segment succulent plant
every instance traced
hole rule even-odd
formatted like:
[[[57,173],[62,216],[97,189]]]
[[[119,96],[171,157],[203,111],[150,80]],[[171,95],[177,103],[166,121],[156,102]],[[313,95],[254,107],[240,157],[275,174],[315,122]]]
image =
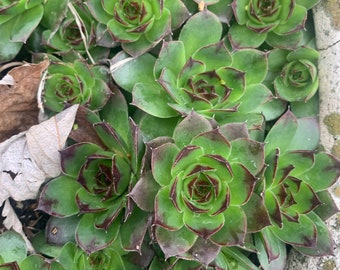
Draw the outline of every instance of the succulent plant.
[[[74,244],[75,243],[68,242],[62,249],[56,259],[57,259],[64,268],[63,269],[75,270],[82,269],[94,270],[99,269],[117,269],[126,270],[125,266],[120,254],[114,248],[110,246],[102,250],[95,252],[88,256],[85,252]]]
[[[67,105],[72,104],[81,104],[93,110],[98,110],[102,108],[110,97],[110,94],[108,70],[104,66],[98,65],[96,66],[88,64],[80,60],[78,60],[73,63],[57,62],[53,63],[49,66],[44,88],[44,93],[45,105],[50,111],[59,112]]]
[[[56,54],[62,57],[65,62],[72,62],[77,59],[84,58],[89,58],[89,61],[93,63],[107,57],[109,53],[109,48],[105,48],[108,36],[104,31],[102,34],[96,33],[96,21],[91,19],[91,15],[83,2],[71,1],[72,2],[63,1],[56,6],[53,2],[48,1],[45,6],[45,13],[52,12],[57,15],[58,21],[48,18],[46,13],[41,23],[43,29],[41,42],[45,47],[48,53],[52,54]],[[106,47],[112,47],[111,43]]]
[[[195,260],[208,264],[215,259],[222,246],[244,245],[246,233],[257,231],[270,224],[261,197],[253,192],[258,179],[256,176],[264,166],[263,144],[259,142],[249,139],[245,124],[227,124],[214,129],[209,121],[193,111],[174,129],[173,141],[162,138],[159,146],[152,149],[151,164],[153,180],[150,174],[143,182],[136,185],[132,192],[132,197],[138,205],[153,205],[153,196],[143,197],[148,187],[153,186],[153,193],[157,193],[155,197],[154,212],[155,238],[163,251],[166,258],[174,256]],[[159,191],[154,189],[158,183]],[[256,220],[251,217],[262,216]]]
[[[123,96],[119,91],[115,91],[108,102],[107,106],[102,109],[100,117],[88,110],[84,117],[90,120],[89,128],[93,125],[95,137],[98,142],[78,142],[61,151],[61,165],[63,174],[49,182],[44,188],[40,195],[39,208],[53,216],[62,217],[67,217],[75,215],[81,215],[76,231],[76,240],[78,245],[89,254],[106,247],[116,238],[123,218],[123,212],[125,208],[125,218],[131,214],[128,204],[129,200],[126,195],[138,179],[139,169],[139,159],[136,154],[141,152],[138,132],[134,124],[128,120],[127,106]]]
[[[100,24],[101,29],[106,27],[114,42],[120,42],[123,49],[131,55],[135,56],[140,55],[149,50],[159,43],[166,35],[170,34],[171,29],[175,29],[181,25],[188,16],[188,12],[183,3],[179,0],[119,0],[109,1],[89,0],[86,2],[94,17]]]
[[[306,47],[300,47],[293,51],[277,49],[270,51],[268,58],[269,64],[269,69],[267,81],[273,83],[276,95],[281,99],[290,102],[301,101],[305,102],[312,98],[317,91],[319,84],[317,65],[319,54],[316,50]]]
[[[254,114],[262,112],[261,106],[272,98],[271,92],[262,82],[266,76],[268,63],[266,53],[253,49],[246,49],[230,53],[221,39],[222,31],[222,25],[218,18],[211,12],[206,9],[192,16],[183,27],[179,35],[179,41],[164,42],[157,59],[149,53],[133,59],[123,53],[119,54],[112,60],[111,69],[113,77],[117,84],[126,90],[132,92],[133,104],[148,114],[161,118],[177,117],[189,114],[192,110],[208,118],[214,118],[218,121],[227,121],[240,114]],[[210,31],[202,31],[208,24]]]
[[[38,25],[42,18],[44,13],[43,3],[46,1],[42,0],[38,0],[32,1],[23,0],[17,1],[5,0],[1,1],[0,14],[0,30],[1,34],[0,45],[0,63],[12,60],[16,56],[20,50],[22,46],[27,40],[31,34]]]
[[[302,31],[304,28],[307,17],[307,10],[311,8],[319,2],[319,0],[313,0],[309,1],[299,0],[241,0],[243,1],[233,0],[232,7],[237,23],[232,25],[229,31],[228,35],[231,43],[234,48],[251,47],[258,47],[265,41],[270,45],[274,47],[294,48],[298,45],[302,37]]]
[[[311,127],[317,129],[317,121],[307,118],[296,119],[291,112],[287,111],[276,123],[267,134],[265,147],[267,167],[264,174],[265,180],[263,188],[265,204],[271,219],[272,225],[262,230],[259,242],[268,255],[269,262],[278,258],[285,250],[280,241],[289,244],[302,253],[313,256],[321,256],[333,253],[331,237],[323,220],[338,211],[327,190],[338,178],[340,174],[340,162],[336,157],[322,152],[314,153],[315,147],[318,142],[318,136],[314,138],[302,137],[301,134],[306,134]],[[277,136],[285,132],[285,139]],[[323,212],[325,208],[329,210]]]

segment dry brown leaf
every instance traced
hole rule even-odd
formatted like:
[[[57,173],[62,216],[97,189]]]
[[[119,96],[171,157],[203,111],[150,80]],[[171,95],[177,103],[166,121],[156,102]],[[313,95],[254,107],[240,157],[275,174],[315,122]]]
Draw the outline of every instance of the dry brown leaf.
[[[0,142],[3,141],[13,135],[25,130],[38,123],[38,115],[39,111],[37,105],[36,96],[43,71],[47,69],[49,63],[47,60],[37,64],[27,64],[11,69],[3,79],[0,84]]]
[[[78,105],[74,105],[39,125],[32,126],[28,131],[14,136],[0,144],[0,204],[10,196],[17,201],[21,201],[29,199],[35,199],[41,185],[47,178],[56,177],[61,173],[60,164],[60,156],[59,152],[64,146],[67,138],[72,128],[78,107]]]
[[[59,151],[63,148],[74,123],[76,113],[79,105],[74,105],[39,125],[32,126],[27,132],[23,132],[14,136],[0,144],[0,206],[5,200],[8,205],[7,199],[10,197],[17,201],[22,201],[30,199],[36,199],[41,185],[49,178],[58,176],[61,172]],[[12,228],[22,234],[22,231],[17,228],[22,228],[20,221],[15,216],[11,208],[7,205],[6,211],[2,215],[7,217],[4,222],[7,229]]]

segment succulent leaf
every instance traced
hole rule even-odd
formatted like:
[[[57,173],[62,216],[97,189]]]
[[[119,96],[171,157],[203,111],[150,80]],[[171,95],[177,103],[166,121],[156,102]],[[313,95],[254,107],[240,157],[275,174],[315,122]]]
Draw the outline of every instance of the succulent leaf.
[[[59,217],[71,216],[78,212],[78,207],[77,207],[75,194],[79,190],[80,186],[75,180],[69,177],[65,176],[61,176],[56,178],[49,182],[49,184],[44,187],[40,195],[38,209],[42,210],[51,215]],[[69,194],[68,196],[64,195],[66,190]]]
[[[207,10],[203,10],[189,18],[189,19],[183,27],[179,37],[179,40],[183,42],[185,49],[187,59],[192,55],[200,48],[210,44],[213,44],[219,42],[222,34],[222,25],[216,15]],[[204,32],[200,31],[208,26],[211,31]]]
[[[286,247],[284,243],[277,239],[270,230],[269,228],[265,228],[259,233],[254,235],[255,240],[255,244],[258,250],[259,258],[261,266],[265,269],[283,269],[286,263],[287,257]]]
[[[247,230],[246,215],[242,209],[236,206],[231,206],[223,213],[225,221],[228,225],[223,226],[220,230],[210,237],[211,241],[216,244],[222,246],[226,246],[243,245],[245,236]]]
[[[317,238],[315,246],[312,247],[294,246],[294,248],[303,254],[310,256],[318,256],[333,255],[334,250],[333,249],[333,241],[330,234],[329,230],[325,223],[321,220],[319,216],[312,212],[311,211],[308,215],[308,216],[314,223],[317,229]]]
[[[284,242],[296,246],[309,247],[313,247],[316,245],[317,237],[317,229],[315,225],[310,218],[305,215],[301,215],[298,222],[292,222],[285,218],[283,218],[283,224],[281,229],[275,226],[271,227],[270,228],[275,235]]]
[[[178,212],[173,203],[171,199],[170,201],[171,196],[169,187],[163,187],[157,194],[155,200],[155,224],[156,224],[168,230],[175,231],[180,229],[184,226],[183,225],[182,215]]]
[[[295,136],[298,126],[296,117],[288,110],[274,125],[270,130],[270,131],[267,135],[265,141],[265,149],[266,155],[268,155],[276,148],[278,148],[283,152],[287,150],[290,144],[293,137]],[[280,135],[280,134],[285,133],[285,139],[282,139]]]
[[[315,154],[315,165],[309,171],[299,177],[302,179],[302,180],[310,185],[314,191],[318,192],[326,189],[332,185],[336,182],[340,174],[340,164],[339,160],[335,157],[326,153],[321,153]]]
[[[170,231],[158,226],[156,228],[156,238],[166,258],[178,255],[183,253],[189,250],[194,244],[198,236],[190,231],[183,228],[179,230],[175,231]]]
[[[90,214],[82,216],[77,228],[76,235],[76,242],[87,254],[91,254],[106,247],[111,243],[112,243],[117,236],[119,229],[120,223],[118,219],[111,225],[107,231],[105,230],[95,228],[94,223],[95,218],[95,214]]]

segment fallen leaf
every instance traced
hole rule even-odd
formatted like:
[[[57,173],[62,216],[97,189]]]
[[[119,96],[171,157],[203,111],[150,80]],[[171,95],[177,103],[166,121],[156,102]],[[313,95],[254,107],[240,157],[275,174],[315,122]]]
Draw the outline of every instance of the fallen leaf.
[[[65,143],[71,131],[79,105],[74,105],[69,108],[56,115],[50,119],[38,125],[32,127],[27,131],[26,136],[29,151],[39,168],[44,172],[46,176],[50,178],[58,176],[60,173],[60,156],[59,152],[65,145]]]
[[[49,63],[47,60],[37,64],[27,64],[11,69],[5,77],[0,82],[0,142],[3,141],[13,135],[25,130],[38,123],[38,115],[39,111],[37,105],[37,92],[43,71],[47,69]]]
[[[22,201],[30,199],[36,199],[41,185],[49,178],[58,176],[61,172],[59,151],[64,148],[68,136],[72,128],[79,105],[74,105],[60,113],[38,125],[32,126],[28,131],[20,133],[1,143],[0,144],[0,205],[10,197],[17,201]],[[13,216],[14,213],[7,204],[6,210],[2,214],[4,217],[8,215],[4,223],[7,229],[12,228],[22,234],[22,227],[20,221]],[[17,228],[21,228],[21,231]]]

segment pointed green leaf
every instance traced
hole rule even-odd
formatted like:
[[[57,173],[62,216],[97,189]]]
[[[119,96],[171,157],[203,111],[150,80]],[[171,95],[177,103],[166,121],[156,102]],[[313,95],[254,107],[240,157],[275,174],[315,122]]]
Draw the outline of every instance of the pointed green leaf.
[[[319,191],[325,190],[336,182],[340,175],[340,163],[339,159],[332,155],[326,153],[320,152],[322,153],[315,154],[315,164],[312,169],[300,176],[299,178],[310,185],[314,191],[318,192]]]
[[[322,220],[326,220],[338,212],[339,212],[339,210],[336,204],[333,199],[332,195],[326,190],[316,193],[321,203],[317,208],[315,208],[313,212],[317,214]]]
[[[99,137],[108,149],[108,150],[112,152],[111,156],[113,156],[113,153],[116,153],[126,157],[129,155],[131,145],[126,144],[124,139],[123,138],[109,123],[105,122],[100,122],[93,125],[96,132]],[[110,156],[110,154],[107,155]]]
[[[184,65],[186,60],[185,55],[185,51],[183,43],[179,41],[172,41],[168,42],[163,42],[163,44],[161,50],[157,59],[155,63],[154,70],[154,74],[155,78],[159,78],[161,71],[165,68],[169,69],[176,77]]]
[[[171,29],[171,15],[169,10],[167,9],[163,9],[160,17],[154,20],[153,24],[150,30],[145,32],[145,38],[151,43],[153,43],[153,46],[157,44],[163,37],[170,33]]]
[[[227,106],[234,105],[233,102],[239,102],[240,98],[244,95],[245,90],[246,78],[246,74],[242,71],[240,71],[234,68],[229,67],[225,67],[217,70],[216,72],[221,79],[221,84],[231,89],[231,90],[230,94],[226,100],[227,104]]]
[[[156,228],[156,238],[158,243],[163,251],[166,258],[182,254],[190,249],[194,244],[197,238],[197,236],[186,228],[184,226],[182,229],[175,231],[170,231],[158,226]]]
[[[231,197],[230,200],[230,204],[232,205],[239,206],[244,204],[249,200],[251,196],[257,179],[241,164],[237,163],[233,163],[231,164],[233,175],[233,180],[229,183],[228,183],[230,190]]]
[[[260,262],[261,266],[264,270],[279,269],[284,269],[286,262],[287,258],[286,245],[281,241],[271,232],[269,228],[265,228],[260,232],[254,235],[255,240],[255,244],[258,250],[258,258]]]
[[[231,154],[228,160],[230,162],[238,162],[244,165],[252,174],[256,175],[263,168],[264,164],[264,144],[258,142],[254,140],[246,139],[236,139],[231,142],[231,150],[232,148]]]
[[[228,269],[229,265],[235,263],[239,268],[239,270],[258,270],[258,266],[257,266],[251,261],[247,255],[247,252],[243,252],[243,250],[237,247],[222,247],[221,251],[217,257],[216,260],[216,264],[224,269]]]
[[[309,150],[313,151],[319,146],[320,138],[320,128],[319,124],[318,117],[304,117],[302,118],[298,118],[297,121],[298,127],[294,136],[287,150]]]
[[[153,177],[155,178],[156,182],[162,186],[165,186],[170,184],[171,178],[171,169],[175,160],[176,157],[180,150],[179,149],[175,144],[171,143],[166,143],[152,150],[151,164]]]
[[[204,265],[208,265],[214,261],[214,260],[218,255],[221,249],[221,247],[212,243],[211,241],[206,241],[206,240],[202,238],[198,238],[194,245],[190,250],[188,253],[193,256],[192,260],[193,259],[198,261]]]
[[[294,7],[289,17],[286,21],[286,22],[280,24],[272,31],[277,34],[282,35],[295,32],[299,30],[304,29],[305,23],[305,21],[307,17],[307,12],[306,8],[298,5],[294,5]]]
[[[167,68],[163,68],[158,81],[159,83],[171,97],[173,100],[171,103],[175,102],[181,104],[185,103],[187,102],[183,96],[183,89],[178,87],[178,84],[177,79],[173,73],[172,72],[172,71]],[[168,104],[171,105],[173,104]]]
[[[138,57],[134,58],[130,57],[124,52],[120,52],[111,60],[110,65],[110,71],[112,76],[116,83],[126,91],[131,92],[135,84],[139,82],[150,83],[154,83],[153,70],[156,58],[150,54],[144,54]],[[133,74],[133,76],[130,75]]]
[[[11,24],[10,20],[8,23],[0,24],[1,39],[0,40],[0,63],[3,63],[11,60],[17,55],[21,48],[23,44],[22,42],[11,42],[11,29],[10,22]]]
[[[268,190],[265,193],[265,205],[268,212],[272,221],[275,222],[276,225],[280,227],[282,226],[282,218],[279,204],[277,199],[273,193],[272,191]]]
[[[231,56],[226,47],[224,43],[224,41],[220,41],[220,42],[200,48],[193,56],[193,59],[203,62],[206,66],[206,70],[214,70],[223,67],[228,66],[231,64],[232,60]]]
[[[235,23],[233,23],[230,28],[228,33],[228,37],[230,41],[232,46],[234,49],[251,48],[256,48],[260,46],[266,39],[267,35],[267,33],[258,33],[254,31],[251,30],[244,25],[240,25]]]
[[[186,227],[193,232],[201,237],[205,239],[207,239],[220,230],[225,223],[225,218],[223,214],[223,213],[212,216],[205,214],[206,213],[197,214],[187,210],[188,211],[184,211],[183,216],[183,221]]]
[[[110,227],[114,225],[111,225],[117,222],[117,219],[119,223],[120,222],[120,218],[119,214],[121,213],[123,209],[126,204],[126,197],[124,196],[119,196],[121,197],[117,198],[110,203],[106,210],[101,212],[95,213],[94,226],[99,229],[105,230],[109,230]]]
[[[273,126],[270,130],[265,139],[265,153],[267,157],[274,149],[279,148],[282,154],[287,150],[291,143],[291,141],[294,137],[296,133],[298,126],[296,117],[292,114],[289,109],[284,115],[279,118],[279,119]]]
[[[119,231],[121,221],[118,217],[115,222],[112,223],[108,230],[98,229],[94,226],[96,214],[89,213],[82,216],[77,228],[76,233],[76,242],[87,254],[91,254],[99,250],[103,249],[112,243],[115,239]]]
[[[254,193],[252,193],[252,195],[248,202],[244,205],[242,207],[247,217],[247,232],[257,232],[271,224],[267,209],[266,209],[263,198],[260,196]]]
[[[303,36],[303,31],[301,30],[299,31],[285,35],[278,35],[273,32],[269,32],[267,35],[266,41],[270,46],[275,47],[289,49],[294,49],[297,47],[301,40]]]
[[[129,117],[128,112],[128,108],[125,97],[123,95],[118,89],[113,89],[113,95],[111,95],[105,106],[99,112],[102,120],[110,124],[116,131],[121,137],[124,141],[126,145],[131,145],[131,135],[130,126],[128,118]]]
[[[182,28],[179,38],[180,41],[182,41],[185,47],[186,57],[187,59],[194,54],[196,50],[207,45],[212,44],[219,42],[222,34],[222,25],[219,20],[217,16],[207,10],[204,10],[193,15],[186,23]],[[209,31],[202,31],[202,29],[209,29]]]
[[[122,24],[115,19],[114,18],[109,21],[106,24],[110,33],[113,37],[114,41],[132,43],[136,41],[140,38],[141,34],[139,33],[128,31],[127,30],[126,26]]]
[[[210,237],[210,240],[216,244],[224,246],[225,245],[231,246],[236,245],[243,245],[246,232],[247,228],[246,216],[244,212],[241,207],[235,206],[229,206],[223,213],[225,219],[225,223],[221,229],[216,233]]]
[[[181,87],[188,87],[189,80],[193,78],[191,77],[198,75],[198,74],[203,72],[207,70],[206,69],[205,63],[194,59],[190,56],[190,57],[182,68],[178,77],[178,86]]]
[[[200,159],[204,152],[203,152],[202,148],[201,148],[197,146],[193,146],[189,145],[191,146],[187,146],[180,151],[176,157],[173,163],[171,171],[171,175],[174,177],[178,175],[180,172],[187,173],[191,170]]]
[[[178,212],[173,203],[171,199],[170,191],[170,187],[165,187],[160,190],[157,194],[157,195],[155,199],[155,219],[154,223],[163,227],[167,230],[178,230],[183,227],[183,225],[182,214]]]
[[[160,187],[156,181],[154,179],[150,171],[146,172],[148,173],[143,174],[136,184],[133,188],[131,192],[129,193],[129,197],[131,197],[137,205],[140,208],[144,211],[154,212],[154,205],[155,197]],[[145,194],[149,194],[146,197]]]
[[[293,194],[294,200],[296,204],[293,205],[289,208],[301,214],[309,213],[311,211],[316,207],[321,204],[320,200],[319,199],[315,193],[308,184],[307,184],[303,182],[301,183],[300,183],[298,192],[294,192]]]
[[[258,50],[252,49],[243,49],[239,50],[232,54],[233,62],[232,66],[237,69],[241,71],[245,72],[246,81],[247,85],[261,83],[265,78],[267,74],[268,66],[268,61],[266,53]]]
[[[170,103],[174,101],[172,99],[159,84],[154,82],[152,83],[138,83],[134,86],[132,94],[133,94],[133,104],[142,110],[154,116],[162,118],[168,118],[178,116],[178,113],[174,110],[168,105]]]
[[[233,9],[238,24],[243,25],[247,22],[248,19],[247,10],[246,6],[249,4],[249,0],[234,0],[232,4],[231,5]]]
[[[164,0],[164,8],[168,9],[170,11],[171,15],[171,28],[172,30],[176,29],[181,26],[184,21],[190,16],[189,12],[184,4],[181,0]]]
[[[290,174],[291,176],[298,177],[302,174],[314,166],[314,153],[311,151],[291,151],[293,152],[288,152],[280,155],[278,163],[278,167],[281,168],[285,168],[290,166],[293,165],[294,167]]]
[[[215,129],[210,131],[202,133],[193,138],[193,139],[190,144],[198,146],[203,148],[205,154],[219,155],[225,158],[226,160],[229,157],[231,148],[229,141],[217,130],[219,129]]]
[[[127,220],[127,221],[122,224],[119,232],[121,240],[122,246],[126,251],[134,251],[141,252],[142,243],[146,232],[148,228],[148,222],[149,214],[143,211],[136,206],[133,211]]]
[[[102,197],[97,195],[98,194],[88,192],[85,188],[82,188],[77,191],[76,195],[76,199],[79,210],[81,213],[88,212],[96,212],[106,210],[104,209],[108,206],[104,202]]]
[[[306,215],[300,215],[298,222],[292,222],[285,218],[283,218],[283,224],[282,228],[275,226],[270,227],[271,231],[282,241],[289,244],[296,246],[310,247],[311,248],[315,246],[317,241],[317,228],[311,219]]]
[[[312,221],[315,225],[317,229],[317,239],[316,244],[315,246],[311,248],[307,248],[298,246],[294,246],[294,248],[303,254],[310,256],[322,256],[333,255],[334,257],[333,241],[332,237],[327,226],[315,213],[312,212],[307,215]]]
[[[61,165],[62,171],[66,174],[75,178],[77,178],[79,174],[81,168],[85,162],[87,157],[88,156],[102,150],[103,149],[99,146],[93,143],[79,143],[71,146],[61,151]]]
[[[251,85],[247,85],[245,89],[245,91],[240,101],[240,105],[238,108],[238,112],[245,113],[253,112],[258,113],[262,113],[263,110],[261,106],[269,102],[273,99],[273,95],[269,89],[263,84],[253,84]]]
[[[44,10],[42,5],[37,5],[37,6],[27,10],[22,13],[15,16],[15,20],[11,22],[11,36],[10,38],[12,42],[21,42],[25,43],[31,34],[38,25],[43,16]]]
[[[189,145],[192,138],[201,133],[206,132],[212,130],[212,126],[210,122],[205,118],[198,114],[193,111],[189,114],[189,115],[182,120],[175,129],[174,131],[173,138],[176,144],[179,148],[185,147],[185,146]]]
[[[44,187],[40,195],[38,209],[43,211],[51,215],[60,217],[64,217],[73,215],[78,213],[79,211],[76,201],[76,194],[77,190],[81,187],[79,183],[74,179],[67,176],[60,176],[47,183]]]

